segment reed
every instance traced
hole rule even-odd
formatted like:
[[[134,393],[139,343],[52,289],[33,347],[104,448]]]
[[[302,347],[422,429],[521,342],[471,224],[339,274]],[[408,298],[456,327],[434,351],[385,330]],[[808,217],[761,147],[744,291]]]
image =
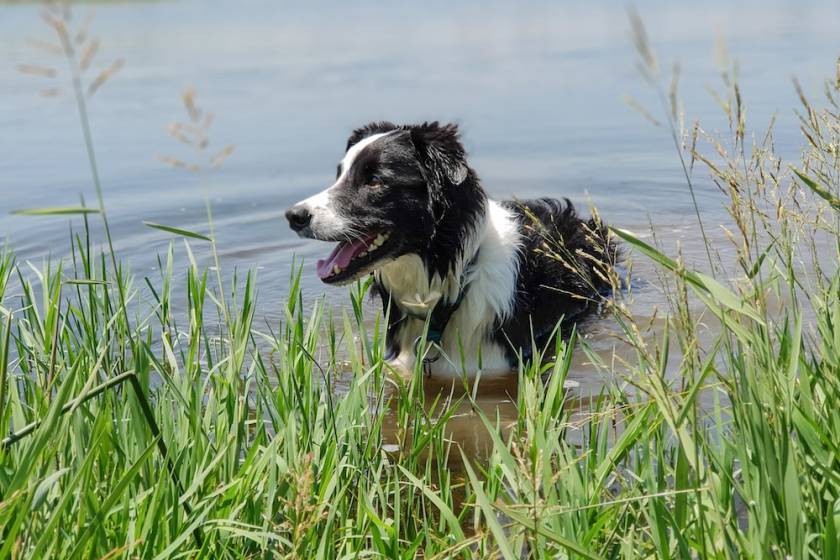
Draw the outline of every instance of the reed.
[[[78,104],[99,207],[31,209],[26,214],[78,214],[85,227],[69,240],[70,258],[33,267],[16,262],[11,248],[0,251],[0,434],[0,557],[29,558],[343,558],[347,557],[430,558],[840,558],[840,235],[839,83],[827,82],[825,107],[815,106],[802,92],[799,111],[805,144],[801,161],[786,165],[773,152],[772,129],[752,143],[738,84],[726,73],[720,95],[732,128],[724,138],[680,125],[676,84],[665,97],[666,121],[688,181],[701,165],[717,183],[732,220],[724,226],[736,258],[727,260],[706,236],[712,275],[686,268],[678,250],[668,251],[619,229],[630,259],[652,259],[662,271],[668,326],[656,332],[633,317],[631,294],[605,300],[605,321],[613,321],[634,357],[606,359],[573,332],[517,370],[516,419],[508,425],[480,407],[472,390],[430,391],[420,369],[404,376],[392,373],[383,358],[383,320],[362,313],[368,281],[349,289],[350,307],[329,309],[323,299],[303,300],[299,262],[293,267],[282,320],[263,327],[254,322],[258,302],[251,273],[214,278],[192,258],[191,243],[215,243],[208,203],[209,235],[150,223],[182,240],[161,256],[158,277],[135,279],[112,248],[96,253],[87,220],[107,218],[102,186],[97,179],[93,138],[83,101]],[[575,400],[563,386],[574,354],[580,352],[618,381],[586,401]],[[491,441],[487,453],[474,454],[452,437],[449,425],[466,408]],[[97,89],[78,81],[102,49],[87,37],[69,58],[74,92],[84,98]],[[171,128],[173,136],[200,146],[202,137],[184,134],[203,118],[191,92],[183,96],[190,122]],[[54,80],[59,70],[27,66],[20,69],[35,79]],[[64,12],[59,8],[44,13],[57,34],[62,21],[69,41]],[[226,148],[215,157],[199,150],[202,164],[211,166],[233,151]],[[644,65],[656,62],[642,34],[638,39]],[[174,282],[176,267],[187,267],[184,283]]]

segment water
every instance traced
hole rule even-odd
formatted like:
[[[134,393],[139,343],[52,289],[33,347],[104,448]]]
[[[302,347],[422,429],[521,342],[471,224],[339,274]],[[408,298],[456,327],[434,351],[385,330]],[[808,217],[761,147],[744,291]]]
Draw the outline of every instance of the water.
[[[165,134],[168,123],[185,118],[179,94],[186,84],[196,87],[199,104],[215,113],[210,147],[236,144],[236,152],[208,179],[223,267],[258,270],[259,313],[270,321],[279,319],[293,254],[307,259],[302,285],[309,300],[324,293],[335,304],[347,304],[346,290],[323,287],[314,274],[314,260],[331,249],[324,244],[297,239],[286,226],[282,213],[290,204],[330,184],[350,130],[371,120],[460,122],[471,162],[494,197],[566,196],[584,207],[591,200],[607,222],[641,232],[653,221],[665,248],[673,248],[679,240],[689,263],[701,266],[705,258],[680,165],[667,131],[650,125],[621,100],[628,93],[659,115],[656,98],[637,73],[626,11],[615,3],[529,2],[430,2],[390,5],[369,1],[294,4],[260,0],[245,3],[197,1],[97,4],[94,31],[102,42],[97,68],[124,57],[127,66],[94,97],[90,116],[117,250],[139,276],[155,275],[155,255],[165,250],[171,236],[142,226],[143,219],[207,233],[202,186],[194,175],[161,165],[158,155],[188,156],[182,146]],[[797,76],[806,90],[818,95],[837,58],[840,2],[717,1],[694,4],[644,0],[637,3],[665,69],[678,60],[683,68],[680,89],[688,123],[699,118],[708,131],[724,130],[727,122],[706,88],[721,88],[714,57],[716,37],[721,36],[740,66],[740,83],[757,136],[776,113],[776,151],[790,159],[796,156],[802,141],[792,109],[798,104],[789,78]],[[67,94],[52,100],[36,94],[48,80],[16,73],[17,63],[61,64],[25,45],[27,37],[50,37],[34,6],[0,3],[0,234],[23,261],[68,254],[68,222],[78,230],[80,220],[10,216],[16,208],[77,205],[81,193],[90,203],[95,199],[73,101]],[[699,202],[709,227],[728,222],[718,191],[700,170],[695,176]],[[636,294],[638,313],[650,316],[663,297],[652,285]],[[571,375],[587,391],[597,390],[600,382],[581,356]],[[614,343],[595,326],[589,336],[595,348],[608,352]],[[490,389],[489,406],[506,402],[508,390]],[[192,243],[200,259],[208,257],[202,243]],[[642,264],[636,274],[654,274]]]

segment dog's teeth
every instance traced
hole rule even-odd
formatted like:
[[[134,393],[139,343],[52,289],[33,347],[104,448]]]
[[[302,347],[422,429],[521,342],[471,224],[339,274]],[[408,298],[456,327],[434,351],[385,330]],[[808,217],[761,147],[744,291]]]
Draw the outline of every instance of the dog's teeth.
[[[369,253],[366,251],[361,251],[358,256],[361,257],[365,256]]]
[[[337,265],[335,265],[333,268],[333,275],[338,274],[343,270]]]
[[[378,234],[376,238],[374,239],[373,244],[377,246],[378,247],[382,245],[384,243],[385,239],[382,234]]]

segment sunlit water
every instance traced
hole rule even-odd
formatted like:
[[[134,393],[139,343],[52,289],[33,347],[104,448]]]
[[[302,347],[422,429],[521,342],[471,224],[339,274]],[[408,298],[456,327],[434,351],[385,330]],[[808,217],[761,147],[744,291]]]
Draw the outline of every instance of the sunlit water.
[[[138,276],[157,276],[155,256],[165,250],[172,236],[142,226],[144,219],[207,233],[203,188],[195,175],[160,164],[161,154],[189,159],[188,151],[165,133],[169,122],[185,119],[179,93],[186,84],[196,87],[199,104],[215,113],[210,148],[236,144],[236,152],[208,178],[223,267],[257,270],[260,318],[275,323],[280,319],[293,255],[306,259],[302,285],[308,302],[324,294],[334,304],[347,304],[346,290],[323,287],[314,274],[314,261],[331,249],[323,243],[298,240],[286,226],[282,211],[292,203],[330,184],[349,131],[370,120],[460,122],[472,165],[493,197],[567,196],[581,206],[596,205],[606,222],[643,233],[654,223],[663,246],[672,250],[679,241],[689,264],[703,267],[705,257],[680,164],[667,131],[649,124],[621,100],[628,93],[659,115],[656,97],[638,75],[625,10],[615,3],[531,2],[424,2],[409,6],[366,1],[293,4],[263,0],[246,2],[183,2],[97,4],[94,31],[100,38],[99,68],[117,57],[126,59],[126,67],[96,95],[89,110],[117,250]],[[725,130],[726,121],[707,89],[721,86],[714,56],[717,37],[722,37],[740,67],[740,81],[752,124],[760,135],[774,113],[776,150],[788,159],[796,156],[802,141],[792,109],[797,103],[790,79],[796,75],[807,91],[817,93],[834,68],[839,44],[840,2],[778,2],[768,1],[683,3],[636,1],[665,69],[678,60],[683,68],[680,89],[688,122],[699,118],[708,131]],[[16,73],[18,63],[62,64],[25,45],[27,37],[50,37],[34,5],[0,4],[0,232],[22,261],[64,256],[69,252],[69,225],[79,230],[80,220],[10,216],[16,208],[77,205],[81,194],[91,203],[95,198],[73,102],[61,80],[64,95],[50,100],[37,95],[49,80]],[[699,204],[710,229],[727,222],[720,193],[699,171],[695,175]],[[482,389],[480,404],[504,417],[515,417],[508,382]],[[570,375],[584,394],[597,392],[603,382],[580,352]],[[635,291],[634,311],[642,318],[650,317],[663,299],[653,280]],[[609,326],[596,323],[588,328],[589,344],[608,356],[615,344]],[[474,419],[460,420],[465,437],[479,428]],[[653,279],[653,270],[638,262],[635,274]],[[206,246],[194,241],[195,254],[207,263]],[[175,268],[182,282],[185,266]]]

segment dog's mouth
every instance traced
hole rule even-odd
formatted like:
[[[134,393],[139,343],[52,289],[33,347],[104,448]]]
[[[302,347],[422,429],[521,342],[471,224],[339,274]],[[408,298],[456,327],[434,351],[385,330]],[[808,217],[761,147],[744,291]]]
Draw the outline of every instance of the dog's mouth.
[[[326,259],[317,260],[316,268],[319,278],[326,283],[348,282],[371,270],[376,262],[389,254],[391,245],[391,238],[389,231],[369,233],[361,238],[340,242]]]

